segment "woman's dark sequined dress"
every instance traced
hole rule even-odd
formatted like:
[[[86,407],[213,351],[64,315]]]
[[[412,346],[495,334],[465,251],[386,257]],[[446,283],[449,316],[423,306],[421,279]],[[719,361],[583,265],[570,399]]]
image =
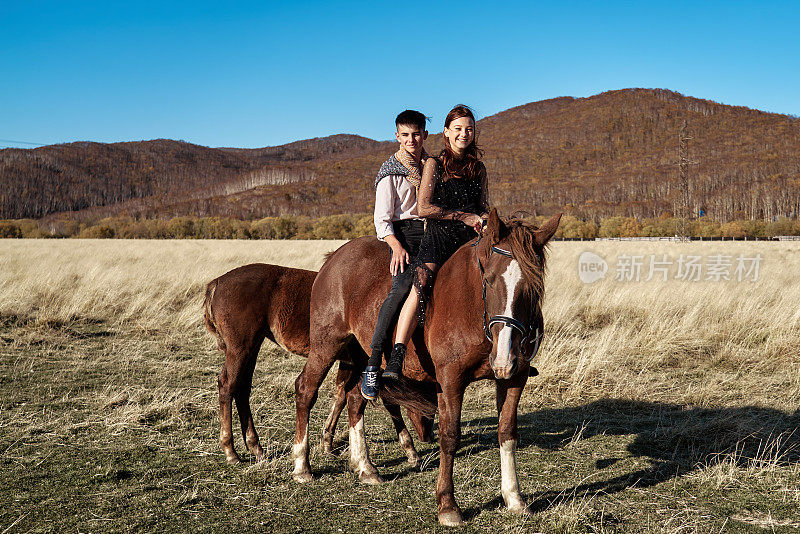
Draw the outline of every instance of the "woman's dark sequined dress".
[[[478,235],[471,227],[459,221],[430,218],[427,221],[427,228],[420,247],[420,251],[417,257],[417,263],[434,263],[440,266],[445,261],[461,246]],[[444,172],[440,164],[438,176],[432,197],[432,204],[444,209],[472,213],[480,215],[484,210],[482,203],[482,181],[479,175],[469,179],[452,177],[444,182],[441,178]]]

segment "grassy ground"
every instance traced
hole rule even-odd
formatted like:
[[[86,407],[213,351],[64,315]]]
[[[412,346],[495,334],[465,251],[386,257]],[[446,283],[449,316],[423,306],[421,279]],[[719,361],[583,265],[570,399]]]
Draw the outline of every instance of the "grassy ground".
[[[277,531],[438,531],[434,495],[439,446],[420,444],[422,470],[407,467],[387,416],[378,408],[367,409],[370,454],[388,483],[375,487],[362,486],[348,471],[346,458],[312,452],[313,484],[292,483],[288,454],[293,435],[293,382],[304,361],[273,346],[263,348],[255,376],[253,408],[268,460],[246,466],[227,466],[218,445],[216,378],[222,359],[201,324],[201,295],[205,282],[233,267],[256,260],[316,269],[335,242],[149,241],[0,241],[0,532],[237,531],[247,528]],[[800,243],[555,243],[552,248],[545,305],[546,337],[536,363],[542,375],[530,380],[521,404],[518,461],[521,487],[535,515],[526,519],[506,514],[499,494],[500,472],[492,383],[470,386],[463,415],[463,440],[455,468],[456,495],[469,522],[464,531],[627,532],[791,531],[800,528],[800,357],[800,288],[795,274],[800,268]],[[644,256],[646,272],[650,253],[676,261],[681,254],[708,258],[717,253],[763,257],[758,281],[687,281],[673,279],[643,282],[613,280],[616,262],[623,254]],[[578,281],[578,256],[588,250],[607,260],[610,270],[605,279],[588,285]],[[332,391],[328,380],[315,410],[312,431],[318,436]],[[339,431],[340,452],[347,453],[344,424]]]

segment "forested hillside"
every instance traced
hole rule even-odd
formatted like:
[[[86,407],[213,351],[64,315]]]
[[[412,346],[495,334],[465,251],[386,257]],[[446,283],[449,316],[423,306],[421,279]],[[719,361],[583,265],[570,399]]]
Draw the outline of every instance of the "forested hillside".
[[[278,147],[255,149],[210,148],[172,140],[160,140],[106,144],[90,142],[82,142],[31,149],[0,149],[0,218],[40,217],[54,212],[75,211],[93,207],[106,207],[113,213],[158,209],[165,204],[179,199],[183,201],[230,195],[262,186],[273,186],[308,180],[313,181],[317,178],[307,162],[323,159],[349,158],[386,144],[356,136],[338,135],[319,140],[302,141]]]
[[[624,89],[585,98],[564,97],[522,105],[478,121],[479,138],[489,173],[491,202],[505,212],[523,210],[536,214],[562,211],[590,222],[613,216],[644,218],[667,216],[694,217],[702,213],[721,222],[737,219],[772,219],[781,216],[796,217],[800,209],[800,119],[716,103],[658,89]],[[89,221],[113,215],[163,219],[184,215],[197,217],[218,216],[246,219],[285,215],[323,216],[332,214],[369,212],[372,204],[372,179],[381,162],[394,150],[396,144],[350,135],[338,135],[259,149],[209,148],[178,141],[162,140],[107,144],[84,142],[38,148],[0,150],[0,219],[53,217]],[[431,136],[426,144],[430,153],[440,149],[441,134]],[[441,130],[440,124],[429,126],[431,131]],[[683,157],[684,173],[678,167]]]

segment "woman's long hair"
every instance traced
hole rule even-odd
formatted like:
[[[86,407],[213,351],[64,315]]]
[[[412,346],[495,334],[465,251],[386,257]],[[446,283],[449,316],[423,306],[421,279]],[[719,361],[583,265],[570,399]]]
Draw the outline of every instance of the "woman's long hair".
[[[478,164],[484,152],[478,147],[476,142],[477,136],[476,130],[473,140],[466,149],[463,155],[459,158],[453,150],[447,137],[443,135],[444,143],[444,148],[440,153],[438,158],[442,164],[445,174],[449,175],[460,176],[469,179],[475,177],[478,172]],[[446,117],[444,127],[448,128],[453,121],[463,117],[467,117],[471,119],[474,127],[476,127],[474,115],[469,107],[465,105],[457,105],[450,111]]]

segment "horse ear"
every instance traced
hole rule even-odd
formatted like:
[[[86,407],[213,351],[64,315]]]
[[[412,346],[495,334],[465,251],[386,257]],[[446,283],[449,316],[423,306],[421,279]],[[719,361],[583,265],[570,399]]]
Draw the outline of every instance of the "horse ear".
[[[488,237],[491,244],[497,244],[500,240],[502,222],[498,216],[496,208],[493,208],[489,215],[486,227],[483,234]]]
[[[534,232],[536,245],[544,246],[554,235],[558,227],[562,214],[563,213],[558,213],[549,220],[539,229]]]

